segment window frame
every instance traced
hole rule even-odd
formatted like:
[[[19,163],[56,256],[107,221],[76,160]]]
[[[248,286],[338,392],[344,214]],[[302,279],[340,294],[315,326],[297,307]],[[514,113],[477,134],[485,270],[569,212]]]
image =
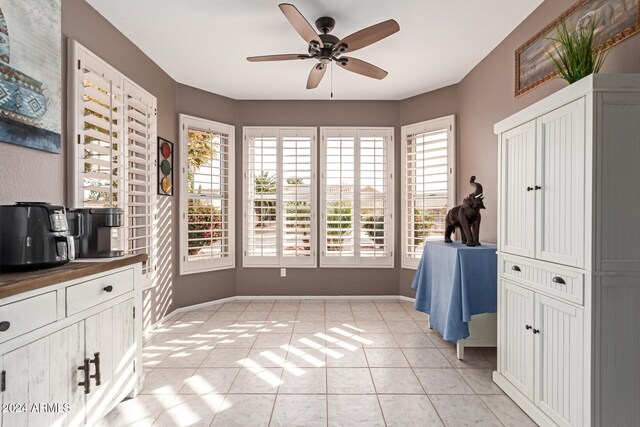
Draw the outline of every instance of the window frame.
[[[110,88],[108,97],[119,99],[119,110],[107,119],[112,127],[110,136],[102,142],[121,145],[116,154],[121,157],[118,163],[109,160],[111,170],[115,168],[122,170],[117,181],[123,186],[118,192],[122,200],[108,202],[110,206],[123,209],[123,226],[113,238],[127,254],[140,253],[144,248],[131,243],[145,238],[148,258],[143,264],[143,291],[152,287],[157,283],[158,242],[157,214],[158,210],[157,185],[157,98],[116,69],[107,62],[73,39],[68,40],[69,58],[67,81],[68,129],[70,133],[70,141],[68,155],[69,165],[67,185],[69,206],[73,208],[81,208],[85,207],[83,167],[85,162],[83,141],[86,135],[85,104],[79,100],[84,93],[85,70],[108,83]],[[130,172],[132,151],[130,147],[130,137],[127,107],[132,104],[132,100],[147,108],[146,156],[148,179],[144,184],[151,191],[144,206],[147,210],[144,236],[132,239],[132,228],[141,228],[139,224],[131,225],[130,209],[132,205],[130,197],[139,197],[131,187],[144,185],[128,181],[130,173],[141,175],[140,171]],[[113,121],[119,121],[114,126]]]
[[[401,149],[401,255],[401,268],[408,269],[417,269],[420,262],[420,258],[412,257],[408,257],[408,226],[407,215],[409,214],[407,205],[408,201],[407,177],[408,136],[417,134],[431,132],[447,128],[447,164],[448,168],[447,193],[447,198],[448,210],[456,205],[456,126],[455,115],[449,115],[438,118],[407,125],[401,127],[401,136],[402,140]]]
[[[236,222],[235,211],[235,126],[184,114],[179,114],[179,124],[180,134],[179,143],[180,189],[179,201],[180,205],[179,212],[180,219],[179,224],[180,248],[179,261],[180,265],[179,269],[180,275],[187,275],[235,268],[235,249],[235,226]],[[192,261],[188,261],[188,202],[189,196],[187,187],[188,181],[188,128],[195,128],[201,130],[228,135],[229,163],[228,170],[229,194],[227,202],[229,207],[228,221],[229,257]]]
[[[242,173],[243,181],[242,202],[243,234],[243,267],[248,268],[317,268],[317,247],[318,243],[317,214],[318,205],[317,186],[317,166],[318,148],[317,127],[294,126],[289,127],[275,126],[244,126],[243,131],[243,164]],[[309,136],[311,140],[311,177],[310,181],[311,195],[310,232],[309,244],[311,253],[310,257],[284,257],[282,249],[282,211],[277,209],[276,250],[277,256],[265,257],[249,256],[248,252],[249,242],[249,222],[248,218],[249,210],[249,163],[250,159],[249,146],[249,138],[264,135],[275,136],[277,151],[277,175],[276,206],[282,206],[282,182],[283,156],[282,141],[283,137],[300,135]]]
[[[395,127],[334,127],[320,127],[320,191],[321,195],[318,208],[321,212],[320,218],[319,251],[321,268],[395,268],[395,235],[394,231],[395,195],[395,184],[394,177],[395,165],[394,161],[395,151]],[[327,137],[352,135],[354,139],[354,163],[359,159],[360,141],[360,136],[367,137],[382,135],[388,138],[387,157],[387,200],[390,214],[385,220],[385,231],[388,231],[389,255],[384,257],[361,257],[360,252],[360,247],[356,246],[356,237],[354,241],[354,256],[350,257],[333,257],[324,255],[324,244],[327,238],[326,209],[326,173]],[[360,219],[361,199],[354,192],[354,228],[356,233],[361,233]],[[360,188],[359,164],[354,164],[354,188]]]

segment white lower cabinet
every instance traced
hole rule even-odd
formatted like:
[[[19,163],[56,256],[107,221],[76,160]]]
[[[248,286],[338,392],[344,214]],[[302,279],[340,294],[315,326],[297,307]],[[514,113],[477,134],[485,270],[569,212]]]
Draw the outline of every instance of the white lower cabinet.
[[[583,309],[568,304],[543,295],[536,295],[534,328],[535,344],[536,367],[538,371],[535,377],[535,402],[541,410],[560,426],[583,426],[582,416],[584,391],[582,383],[584,361],[583,356],[584,351],[583,340]]]
[[[582,418],[584,393],[582,381],[584,363],[583,358],[583,309],[536,292],[501,278],[500,311],[500,339],[499,356],[500,362],[499,373],[532,404],[536,406],[559,426],[583,426]]]
[[[85,309],[48,326],[46,331],[37,329],[0,344],[1,388],[0,397],[3,407],[0,419],[0,425],[4,427],[52,426],[59,427],[94,426],[119,402],[138,388],[141,372],[136,372],[136,363],[141,357],[141,324],[135,318],[135,306],[140,303],[134,291],[118,295],[111,299],[103,298],[102,304],[96,305],[91,301],[85,301]],[[68,299],[68,286],[61,284],[53,294],[58,294],[58,307],[62,307]],[[75,289],[87,285],[93,287],[102,277],[91,280],[72,284]],[[134,282],[133,265],[124,277]],[[3,311],[0,301],[0,321],[13,310]],[[21,326],[18,319],[12,318],[11,326]],[[12,304],[27,304],[29,299],[22,299]],[[73,306],[79,307],[83,305],[80,301]],[[137,277],[140,270],[136,266],[135,271]],[[133,283],[126,285],[133,289]]]

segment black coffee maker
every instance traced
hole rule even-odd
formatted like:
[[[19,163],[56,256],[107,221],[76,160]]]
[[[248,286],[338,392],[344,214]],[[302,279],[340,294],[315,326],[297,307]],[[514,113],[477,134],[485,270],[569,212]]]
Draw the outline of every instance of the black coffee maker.
[[[67,217],[69,222],[70,232],[73,236],[75,241],[76,258],[107,258],[123,256],[125,251],[113,249],[113,229],[123,225],[123,210],[118,208],[83,208],[79,209],[70,209],[67,213]]]
[[[69,235],[65,207],[52,205],[44,202],[19,202],[14,205],[8,205],[0,206],[0,270],[5,271],[32,270],[58,266],[73,260],[75,252],[73,238]]]

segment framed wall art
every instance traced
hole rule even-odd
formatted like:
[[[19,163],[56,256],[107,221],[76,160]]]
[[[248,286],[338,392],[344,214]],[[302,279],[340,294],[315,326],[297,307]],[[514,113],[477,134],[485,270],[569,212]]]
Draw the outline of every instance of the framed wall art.
[[[160,195],[173,196],[173,171],[174,167],[173,156],[173,150],[174,144],[160,137],[158,137],[158,194]]]
[[[61,6],[60,0],[0,0],[0,141],[55,153],[61,153]]]
[[[561,21],[565,21],[568,29],[585,27],[596,23],[595,36],[595,44],[600,49],[606,49],[632,36],[640,31],[640,0],[579,0],[575,4],[515,51],[515,96],[519,96],[557,76],[557,72],[547,53],[552,43],[548,38],[555,38],[557,28]]]

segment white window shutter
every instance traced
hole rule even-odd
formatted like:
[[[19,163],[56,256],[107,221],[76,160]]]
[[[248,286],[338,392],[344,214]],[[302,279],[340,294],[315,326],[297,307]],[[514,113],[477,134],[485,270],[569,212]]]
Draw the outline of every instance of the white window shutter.
[[[180,114],[181,136],[180,140],[181,172],[180,208],[181,214],[180,222],[181,248],[180,267],[181,275],[235,267],[234,224],[234,138],[235,128],[229,125]]]
[[[403,138],[402,223],[402,251],[403,267],[416,268],[421,258],[425,240],[443,239],[446,213],[452,207],[455,200],[454,194],[453,167],[454,151],[453,128],[453,116],[403,127]]]
[[[155,161],[157,156],[156,129],[156,98],[136,85],[108,64],[75,41],[70,41],[69,46],[70,55],[69,104],[73,110],[70,120],[72,132],[76,139],[70,150],[70,175],[69,208],[97,208],[112,207],[123,209],[123,227],[113,229],[113,246],[130,254],[146,253],[149,259],[144,263],[143,272],[147,280],[146,287],[155,284],[155,267],[157,254],[156,201],[157,170]]]
[[[357,267],[361,266],[378,267],[393,267],[393,204],[393,128],[360,129],[356,128],[322,128],[322,176],[321,203],[322,215],[321,266],[332,267]]]
[[[315,225],[316,193],[315,186],[316,128],[244,128],[245,153],[244,166],[244,247],[244,266],[309,267],[315,266],[316,229]]]
[[[127,248],[129,253],[144,253],[148,255],[148,259],[143,265],[143,274],[149,284],[153,283],[156,271],[157,251],[157,141],[156,129],[157,127],[156,98],[126,79],[124,85],[124,123],[126,139],[125,156],[127,177],[126,175],[125,226]]]

